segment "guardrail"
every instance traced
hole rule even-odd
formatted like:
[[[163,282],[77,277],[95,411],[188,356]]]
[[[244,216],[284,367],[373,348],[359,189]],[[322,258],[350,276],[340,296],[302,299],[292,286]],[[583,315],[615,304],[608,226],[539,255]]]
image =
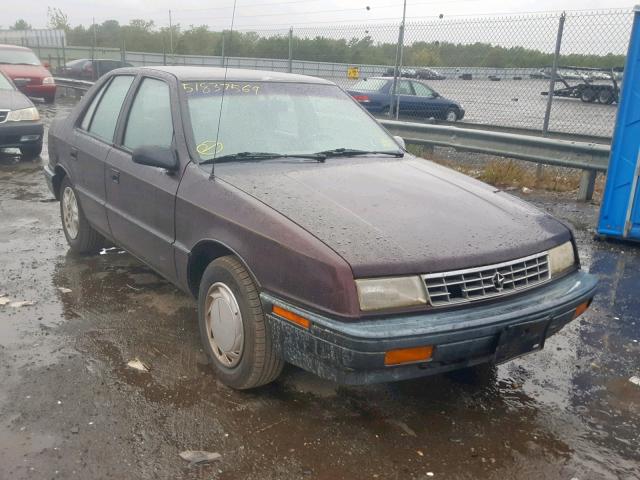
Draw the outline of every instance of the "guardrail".
[[[54,81],[58,87],[68,88],[81,91],[86,91],[93,86],[94,82],[74,79],[59,77],[54,77]]]
[[[380,123],[392,134],[402,137],[407,144],[447,147],[458,150],[502,156],[541,164],[581,169],[583,172],[578,193],[578,200],[588,201],[592,199],[597,172],[607,172],[610,150],[610,146],[601,144],[572,141],[518,134],[472,129],[441,125],[425,124],[379,119]]]

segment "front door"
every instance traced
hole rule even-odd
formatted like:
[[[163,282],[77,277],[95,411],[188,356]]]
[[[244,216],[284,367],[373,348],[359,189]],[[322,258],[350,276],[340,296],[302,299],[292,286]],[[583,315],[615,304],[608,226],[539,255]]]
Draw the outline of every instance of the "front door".
[[[124,125],[118,142],[108,155],[106,164],[107,215],[112,235],[118,244],[146,262],[169,279],[175,279],[175,268],[173,256],[175,198],[181,176],[159,168],[136,164],[132,160],[132,153],[137,147],[144,146],[172,147],[174,143],[174,127],[171,109],[171,91],[168,83],[158,78],[145,77],[140,80],[124,121]]]

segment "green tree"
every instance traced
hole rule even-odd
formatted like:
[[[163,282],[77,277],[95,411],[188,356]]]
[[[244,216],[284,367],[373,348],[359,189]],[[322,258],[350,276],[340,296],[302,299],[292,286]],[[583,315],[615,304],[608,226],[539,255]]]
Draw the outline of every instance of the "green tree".
[[[25,21],[24,19],[19,19],[14,23],[15,24],[9,28],[12,30],[31,30],[32,26]]]
[[[68,17],[60,8],[54,7],[47,7],[48,26],[53,29],[62,30],[68,32],[71,28]]]

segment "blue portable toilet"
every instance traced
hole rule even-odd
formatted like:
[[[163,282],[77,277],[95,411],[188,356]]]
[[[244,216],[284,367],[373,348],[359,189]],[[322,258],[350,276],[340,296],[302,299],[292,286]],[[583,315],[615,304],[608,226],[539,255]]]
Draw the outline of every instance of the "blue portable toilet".
[[[640,241],[640,184],[639,180],[640,170],[640,5],[635,7],[633,24],[626,62],[613,139],[605,189],[597,232],[601,236]]]

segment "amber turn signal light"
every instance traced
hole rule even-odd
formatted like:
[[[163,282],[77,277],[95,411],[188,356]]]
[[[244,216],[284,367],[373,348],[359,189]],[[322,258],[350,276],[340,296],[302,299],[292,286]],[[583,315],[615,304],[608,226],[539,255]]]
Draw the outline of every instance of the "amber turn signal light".
[[[591,300],[587,300],[589,301],[584,302],[576,307],[574,315],[574,319],[578,317],[584,313],[589,307],[591,303]]]
[[[432,356],[433,350],[433,346],[424,346],[420,347],[391,350],[385,353],[384,363],[388,366],[425,361],[429,360]]]
[[[272,308],[272,312],[277,315],[293,323],[306,329],[310,328],[310,320],[307,319],[290,311],[275,305]]]

